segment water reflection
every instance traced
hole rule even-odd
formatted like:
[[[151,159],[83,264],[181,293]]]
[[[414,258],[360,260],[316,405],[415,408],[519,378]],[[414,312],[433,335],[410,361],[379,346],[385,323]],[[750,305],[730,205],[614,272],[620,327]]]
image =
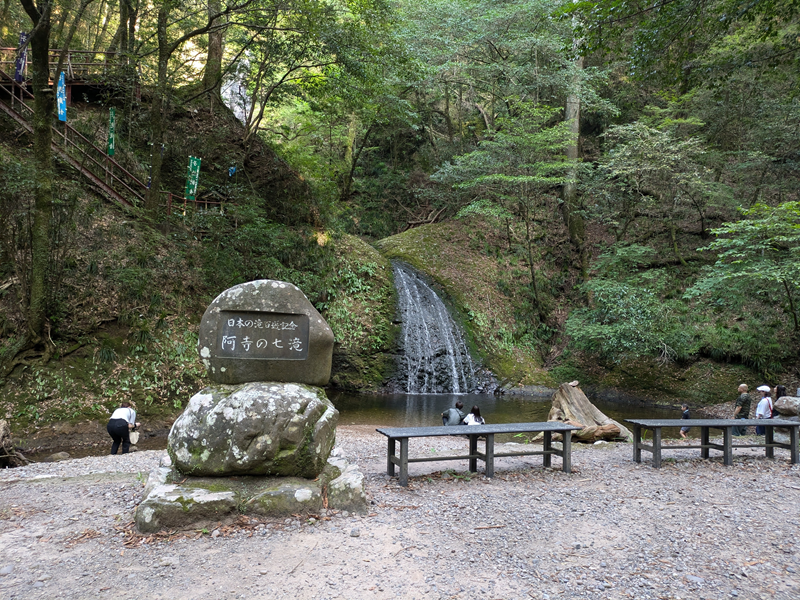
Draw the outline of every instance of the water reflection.
[[[552,403],[549,397],[483,395],[479,394],[456,395],[452,394],[417,394],[369,395],[329,391],[328,396],[340,412],[340,425],[358,425],[408,427],[441,425],[441,413],[455,404],[458,399],[464,404],[464,411],[468,412],[474,404],[479,406],[483,417],[490,424],[546,421]],[[680,418],[680,410],[655,406],[630,403],[613,403],[597,399],[593,401],[594,405],[607,416],[624,424],[624,420],[634,418],[669,419]],[[664,431],[665,437],[678,437],[678,427],[673,430]]]
[[[473,405],[478,405],[488,424],[546,421],[551,405],[551,397],[533,396],[503,396],[472,394],[465,395],[445,394],[413,395],[409,394],[371,395],[328,391],[328,396],[340,412],[340,425],[366,425],[374,427],[390,426],[403,427],[441,425],[441,413],[454,405],[457,400],[461,400],[467,413]],[[641,404],[605,401],[596,398],[592,403],[607,416],[624,424],[624,420],[632,418],[675,419],[680,418],[681,410]],[[74,458],[109,454],[111,439],[101,435],[102,440],[89,447],[77,448],[69,446],[49,449],[44,452],[25,456],[34,461],[38,461],[55,452],[66,451]],[[135,450],[164,450],[167,445],[167,429],[142,438]],[[661,433],[666,438],[678,438],[679,428],[665,428]],[[689,432],[690,437],[699,436],[699,429],[694,428]]]

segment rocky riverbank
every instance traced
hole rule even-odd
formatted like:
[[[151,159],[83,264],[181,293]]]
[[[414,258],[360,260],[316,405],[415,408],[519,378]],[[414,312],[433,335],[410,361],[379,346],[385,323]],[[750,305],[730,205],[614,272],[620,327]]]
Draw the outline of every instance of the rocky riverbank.
[[[733,467],[722,466],[720,457],[702,462],[696,450],[667,451],[663,469],[632,463],[630,444],[604,444],[574,447],[572,475],[541,467],[540,457],[497,459],[495,479],[468,474],[462,461],[412,464],[408,489],[385,475],[385,439],[369,427],[342,426],[336,445],[367,474],[370,511],[365,517],[329,511],[282,520],[252,520],[244,517],[235,525],[196,531],[143,536],[132,530],[133,511],[141,498],[144,474],[157,465],[164,452],[150,451],[33,465],[0,473],[0,598],[151,598],[390,599],[522,599],[535,598],[650,599],[797,598],[800,594],[800,514],[800,466],[789,464],[788,453],[778,449],[776,461],[765,459],[761,449],[737,449]],[[412,455],[462,451],[468,441],[456,438],[412,441]]]

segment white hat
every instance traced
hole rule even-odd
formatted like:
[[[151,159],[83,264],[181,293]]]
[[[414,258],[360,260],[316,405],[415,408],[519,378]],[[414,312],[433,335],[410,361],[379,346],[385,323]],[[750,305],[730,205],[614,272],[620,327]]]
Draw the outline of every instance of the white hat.
[[[763,385],[757,388],[758,391],[766,392],[770,392],[771,390],[771,388],[769,386]]]

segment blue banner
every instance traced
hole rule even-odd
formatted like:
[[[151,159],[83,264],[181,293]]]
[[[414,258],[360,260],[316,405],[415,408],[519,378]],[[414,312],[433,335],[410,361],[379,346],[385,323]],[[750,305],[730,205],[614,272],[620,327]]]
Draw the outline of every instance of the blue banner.
[[[65,77],[64,72],[61,72],[59,78],[57,88],[57,99],[58,117],[59,121],[66,122],[67,120],[66,92],[65,85]]]
[[[113,157],[115,153],[115,107],[110,107],[110,109],[107,152],[108,156]]]
[[[14,78],[17,83],[23,83],[25,76],[25,71],[27,60],[27,42],[29,38],[29,34],[21,31],[20,35],[18,48],[23,48],[18,54],[15,61],[15,73]]]

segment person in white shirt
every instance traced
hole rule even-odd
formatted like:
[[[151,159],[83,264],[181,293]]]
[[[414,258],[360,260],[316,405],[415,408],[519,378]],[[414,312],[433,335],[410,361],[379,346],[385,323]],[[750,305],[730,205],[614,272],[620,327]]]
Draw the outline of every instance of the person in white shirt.
[[[481,425],[486,424],[484,420],[481,416],[479,406],[473,406],[471,412],[466,415],[463,422],[467,425]]]
[[[111,449],[111,454],[116,455],[120,445],[122,445],[122,453],[128,453],[130,449],[130,431],[140,425],[136,421],[136,413],[131,407],[130,402],[122,402],[121,407],[116,409],[112,414],[107,426],[107,430],[113,441]]]
[[[769,386],[763,385],[756,388],[761,394],[761,398],[757,406],[755,415],[756,419],[768,419],[772,418],[773,407],[770,395],[771,389]],[[756,426],[756,435],[764,435],[766,431],[765,426]]]

